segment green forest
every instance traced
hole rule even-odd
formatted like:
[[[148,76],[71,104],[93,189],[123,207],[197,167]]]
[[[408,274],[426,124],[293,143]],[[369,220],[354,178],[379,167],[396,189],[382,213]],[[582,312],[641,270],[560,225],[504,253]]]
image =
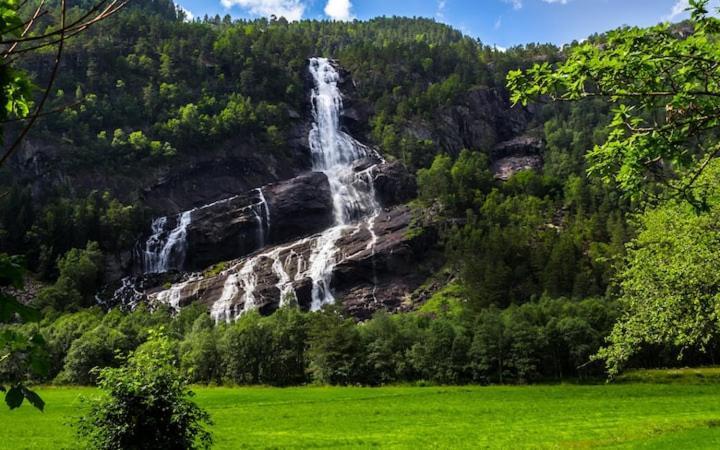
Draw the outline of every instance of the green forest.
[[[133,377],[177,400],[185,397],[185,384],[220,386],[520,385],[554,383],[611,383],[630,370],[713,366],[720,355],[720,165],[720,44],[720,22],[704,0],[691,0],[691,20],[643,28],[625,27],[562,46],[531,44],[499,50],[433,19],[392,17],[344,22],[275,18],[189,17],[170,0],[136,0],[66,41],[54,74],[54,44],[29,48],[20,25],[37,10],[50,9],[34,21],[32,34],[50,36],[97,7],[90,1],[27,1],[0,2],[2,36],[17,38],[28,52],[1,66],[4,110],[0,116],[5,142],[23,141],[0,165],[0,383],[12,408],[25,400],[42,409],[45,403],[30,387],[40,385],[99,386],[119,400],[97,406],[77,427],[93,448],[139,448],[129,441],[114,447],[109,410],[135,407],[127,395],[144,396]],[[401,163],[418,187],[407,206],[413,219],[403,238],[430,242],[427,255],[412,268],[422,280],[398,298],[399,309],[379,308],[369,317],[356,317],[338,297],[336,303],[307,311],[290,302],[270,315],[258,308],[226,322],[216,320],[207,301],[187,305],[140,303],[132,308],[111,306],[101,300],[120,283],[118,262],[135,258],[157,217],[183,212],[153,203],[154,190],[173,176],[244,151],[265,167],[236,174],[251,189],[282,181],[282,173],[310,171],[310,158],[300,159],[290,143],[313,116],[308,61],[316,56],[330,58],[352,79],[352,106],[364,120],[346,122],[343,129],[389,163]],[[208,448],[213,440],[200,423],[212,420],[190,402],[172,406],[188,423],[146,424],[185,439],[174,444],[157,442],[154,448]],[[499,154],[505,142],[540,142],[539,164],[498,177]],[[180,271],[158,284],[166,290],[197,275]],[[231,261],[220,261],[199,274],[210,279],[230,269]],[[43,111],[26,136],[24,126],[39,104]],[[452,128],[457,121],[476,124],[476,129]],[[467,111],[488,116],[466,122]],[[377,262],[370,266],[377,286]]]

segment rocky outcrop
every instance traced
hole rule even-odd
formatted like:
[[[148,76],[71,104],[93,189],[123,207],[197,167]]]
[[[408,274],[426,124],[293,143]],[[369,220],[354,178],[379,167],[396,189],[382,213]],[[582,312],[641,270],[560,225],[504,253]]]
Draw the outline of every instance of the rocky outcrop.
[[[495,146],[491,154],[492,163],[491,168],[496,178],[502,181],[506,181],[519,171],[528,170],[541,170],[543,166],[543,158],[544,142],[538,138],[527,136],[521,136],[501,143]]]
[[[412,225],[413,214],[408,207],[405,206],[382,212],[376,219],[373,227],[378,239],[374,246],[367,245],[373,239],[367,228],[362,228],[356,232],[345,235],[338,243],[345,256],[334,269],[332,287],[337,296],[342,299],[343,308],[353,316],[362,320],[369,319],[378,309],[397,313],[409,299],[410,294],[418,288],[434,269],[428,255],[434,245],[436,236],[433,229],[415,230]],[[423,268],[424,263],[430,265]]]
[[[406,167],[397,160],[391,163],[378,165],[376,169],[373,173],[374,183],[377,198],[381,205],[388,207],[406,203],[417,197],[417,184],[414,176],[410,174]]]
[[[347,311],[360,319],[368,318],[377,310],[397,311],[413,290],[419,286],[428,274],[419,269],[435,241],[432,231],[417,233],[411,232],[412,212],[407,206],[401,206],[383,211],[375,220],[344,228],[336,244],[338,263],[333,270],[331,288],[334,295]],[[223,297],[228,303],[221,306],[234,314],[249,308],[245,304],[247,297],[240,283],[235,283],[232,277],[242,273],[250,262],[253,266],[256,285],[252,293],[253,308],[266,315],[278,309],[284,300],[281,295],[291,293],[294,301],[304,310],[311,309],[313,281],[307,274],[307,264],[323,235],[316,235],[284,245],[266,249],[260,254],[230,262],[223,272],[213,276],[191,275],[168,290],[150,290],[149,297],[151,302],[168,303],[175,307],[182,307],[198,300],[213,309]],[[291,289],[281,289],[282,281],[278,275],[278,264],[282,265],[282,272],[290,277]]]
[[[497,90],[483,87],[478,87],[471,90],[453,106],[447,107],[430,122],[412,122],[407,125],[406,130],[410,135],[420,140],[431,140],[437,143],[443,150],[452,155],[458,155],[463,148],[485,151],[492,149],[500,142],[509,140],[526,130],[530,116],[529,112],[523,108],[510,106],[508,100],[501,95]]]
[[[201,270],[213,264],[247,255],[269,244],[285,242],[319,232],[331,226],[333,219],[331,194],[327,178],[323,173],[312,172],[286,181],[266,186],[261,189],[206,206],[192,212],[192,221],[187,229],[187,242],[185,268],[189,270]]]
[[[270,213],[269,236],[269,244],[283,243],[301,237],[313,234],[330,227],[333,223],[333,211],[331,194],[327,177],[323,173],[312,172],[285,182],[278,183],[267,186],[262,189],[268,204]]]
[[[320,172],[310,172],[282,182],[272,184],[192,210],[180,261],[176,266],[189,271],[202,270],[214,264],[246,256],[266,246],[280,244],[316,234],[332,226],[334,222],[333,202],[327,177]],[[376,164],[374,157],[358,161],[354,169],[359,172],[369,169],[375,185],[377,199],[382,206],[387,208],[405,203],[416,196],[416,182],[400,162]],[[112,260],[107,266],[108,274],[112,274],[111,280],[122,278],[121,261]],[[166,221],[161,239],[165,239],[179,223],[179,216],[171,216]],[[142,262],[145,237],[140,242],[136,257],[135,272],[143,271]]]

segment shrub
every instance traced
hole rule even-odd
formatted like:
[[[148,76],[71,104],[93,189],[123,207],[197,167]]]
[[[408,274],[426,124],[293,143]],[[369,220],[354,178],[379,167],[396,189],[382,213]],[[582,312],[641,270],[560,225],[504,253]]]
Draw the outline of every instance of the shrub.
[[[99,375],[99,387],[108,394],[93,402],[87,414],[80,418],[76,425],[78,436],[94,449],[183,449],[210,448],[213,439],[206,426],[212,424],[209,414],[190,400],[194,394],[186,387],[186,382],[176,367],[172,342],[160,332],[152,332],[148,341],[132,353],[123,367],[115,369],[103,369]]]

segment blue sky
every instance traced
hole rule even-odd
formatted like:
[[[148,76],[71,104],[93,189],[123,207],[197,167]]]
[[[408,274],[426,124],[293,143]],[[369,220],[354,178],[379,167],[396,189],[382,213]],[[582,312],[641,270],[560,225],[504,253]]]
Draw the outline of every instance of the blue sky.
[[[592,33],[605,31],[623,25],[635,25],[646,26],[667,20],[676,21],[686,17],[684,10],[688,0],[401,0],[176,0],[180,5],[194,16],[230,14],[234,17],[251,18],[273,14],[285,16],[294,21],[300,18],[346,20],[354,18],[365,19],[385,15],[419,16],[430,17],[449,24],[474,37],[478,37],[485,43],[504,47],[531,42],[549,42],[560,44],[582,39]]]

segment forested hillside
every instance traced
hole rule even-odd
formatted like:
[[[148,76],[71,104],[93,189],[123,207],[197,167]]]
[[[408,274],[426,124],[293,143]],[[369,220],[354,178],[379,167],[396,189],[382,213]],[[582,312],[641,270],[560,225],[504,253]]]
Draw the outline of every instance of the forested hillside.
[[[46,364],[30,377],[35,381],[86,384],[96,382],[92,368],[114,366],[147,339],[148,330],[162,326],[168,331],[184,371],[196,382],[287,385],[311,382],[373,385],[405,381],[505,383],[606,375],[603,362],[595,359],[618,319],[627,312],[627,295],[643,296],[640,288],[628,281],[639,270],[647,284],[661,276],[636,269],[644,247],[680,216],[688,233],[711,226],[684,204],[667,204],[625,192],[622,178],[590,176],[587,152],[616,138],[611,129],[617,120],[614,98],[578,95],[573,102],[551,102],[548,91],[531,90],[526,101],[513,103],[506,83],[508,72],[538,64],[550,70],[588,46],[614,44],[612,33],[561,48],[532,44],[499,51],[431,19],[389,18],[348,22],[265,20],[245,21],[211,16],[190,21],[168,0],[142,0],[68,44],[51,104],[14,159],[0,171],[0,250],[3,264],[25,267],[27,288],[12,291],[42,313],[41,321],[1,326],[16,335],[43,337],[38,356]],[[281,202],[307,204],[309,200],[282,196],[310,188],[316,202],[324,193],[302,176],[318,167],[308,135],[318,120],[308,62],[315,57],[329,58],[339,73],[344,104],[340,128],[372,154],[372,164],[359,158],[353,173],[372,175],[373,216],[351,234],[338,239],[350,255],[338,265],[324,289],[334,291],[336,303],[316,312],[301,312],[283,297],[224,323],[207,304],[205,291],[222,290],[224,300],[233,265],[265,248],[277,248],[265,270],[272,275],[290,237],[299,241],[298,254],[329,213],[312,203],[313,224],[305,232],[275,231]],[[180,223],[183,213],[199,208],[208,220],[189,233],[216,235],[242,221],[221,208],[244,202],[242,225],[260,223],[260,237],[252,227],[229,237],[250,242],[241,252],[196,257],[198,267],[171,267],[158,277],[143,265],[141,252],[154,235],[169,234],[159,216]],[[639,339],[632,351],[617,358],[625,368],[709,363],[716,355],[716,331],[688,341]],[[152,302],[115,305],[107,299],[127,275],[140,277]],[[24,378],[28,370],[24,353],[0,361],[0,380]],[[23,63],[28,73],[42,79],[48,66],[46,55],[34,54]],[[303,304],[301,280],[295,280],[293,298],[302,310],[317,309]],[[253,283],[266,290],[281,290],[283,279]],[[668,256],[659,250],[646,259],[663,265]],[[283,219],[301,221],[292,209]],[[221,240],[200,250],[226,246]]]

